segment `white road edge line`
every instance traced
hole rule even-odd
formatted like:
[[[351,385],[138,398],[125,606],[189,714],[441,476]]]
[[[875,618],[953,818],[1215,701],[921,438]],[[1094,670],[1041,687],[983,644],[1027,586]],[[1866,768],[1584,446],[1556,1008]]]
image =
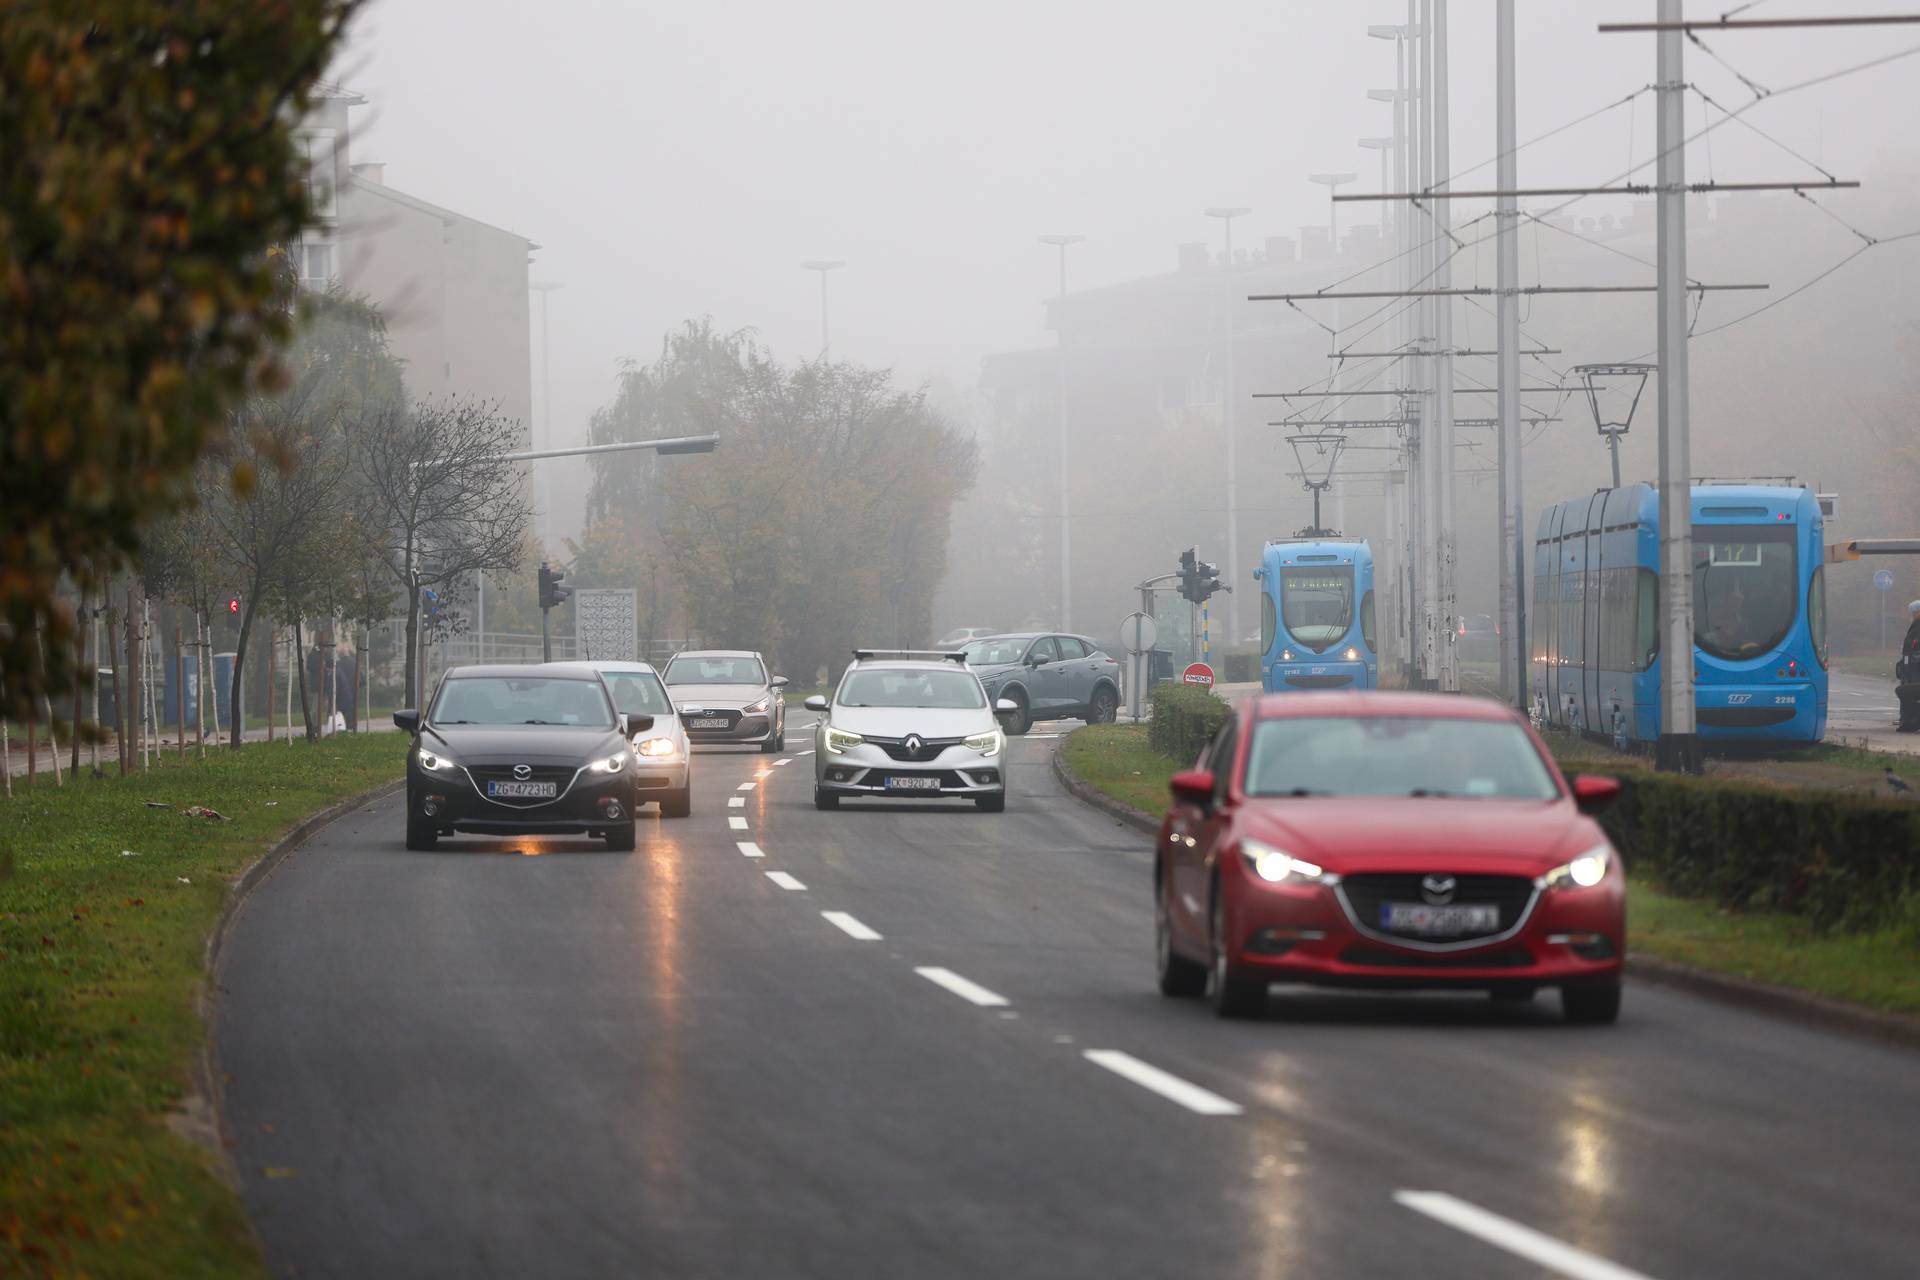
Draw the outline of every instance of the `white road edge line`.
[[[747,841],[743,842],[736,842],[737,848],[742,855],[749,858],[762,858],[766,855],[755,842]]]
[[[750,780],[740,784],[736,789],[740,791],[751,791],[757,786],[757,782]]]
[[[839,911],[822,911],[822,917],[853,939],[861,941],[879,941],[883,936],[848,913]]]
[[[745,802],[745,798],[741,796],[733,796],[728,799],[727,803],[728,807],[735,808],[744,807]]]
[[[929,966],[914,969],[917,974],[956,995],[978,1006],[985,1007],[1000,1007],[1010,1004],[1006,998],[963,977],[945,968]]]
[[[1615,1264],[1518,1223],[1442,1192],[1398,1190],[1392,1196],[1398,1204],[1573,1280],[1650,1280],[1643,1273]]]
[[[1089,1061],[1199,1114],[1230,1116],[1243,1114],[1242,1106],[1121,1051],[1108,1049],[1088,1049],[1082,1055]]]
[[[777,759],[774,763],[775,767],[784,766],[792,762],[793,757],[784,757]]]
[[[746,818],[735,815],[728,818],[728,823],[731,830],[747,830],[749,825]]]
[[[810,749],[797,752],[795,756],[799,757],[810,756],[814,754],[813,750]]]
[[[782,871],[768,871],[763,874],[775,884],[784,890],[795,891],[804,891],[807,886],[791,875]]]

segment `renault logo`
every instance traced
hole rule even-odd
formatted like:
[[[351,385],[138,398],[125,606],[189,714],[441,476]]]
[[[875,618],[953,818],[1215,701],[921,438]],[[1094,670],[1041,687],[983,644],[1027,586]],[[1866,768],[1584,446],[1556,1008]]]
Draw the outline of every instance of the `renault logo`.
[[[524,764],[518,764],[513,767],[514,776],[518,779],[525,780],[531,777],[531,766]]]
[[[915,756],[921,754],[925,744],[919,736],[910,734],[905,740],[904,744],[909,754]]]
[[[1454,876],[1441,874],[1428,874],[1421,879],[1421,893],[1426,902],[1433,905],[1445,905],[1451,902],[1457,889],[1457,883]]]

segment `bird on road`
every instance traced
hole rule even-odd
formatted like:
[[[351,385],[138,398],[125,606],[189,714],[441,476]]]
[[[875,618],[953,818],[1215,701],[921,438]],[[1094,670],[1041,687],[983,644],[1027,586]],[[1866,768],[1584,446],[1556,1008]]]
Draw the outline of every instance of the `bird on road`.
[[[1904,794],[1911,794],[1914,789],[1908,782],[1898,775],[1889,767],[1884,774],[1885,780],[1891,789],[1897,793]]]

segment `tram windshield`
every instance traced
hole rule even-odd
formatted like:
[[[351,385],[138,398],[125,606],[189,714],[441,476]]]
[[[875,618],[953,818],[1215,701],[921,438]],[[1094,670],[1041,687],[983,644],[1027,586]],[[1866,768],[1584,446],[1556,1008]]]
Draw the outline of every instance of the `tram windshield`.
[[[1346,635],[1354,618],[1354,576],[1352,565],[1331,565],[1322,567],[1286,568],[1281,574],[1282,617],[1286,631],[1299,643],[1317,652],[1323,651]]]
[[[1755,658],[1770,651],[1784,639],[1796,619],[1801,595],[1797,575],[1796,536],[1793,526],[1694,526],[1694,584],[1695,640],[1703,652],[1733,660]]]

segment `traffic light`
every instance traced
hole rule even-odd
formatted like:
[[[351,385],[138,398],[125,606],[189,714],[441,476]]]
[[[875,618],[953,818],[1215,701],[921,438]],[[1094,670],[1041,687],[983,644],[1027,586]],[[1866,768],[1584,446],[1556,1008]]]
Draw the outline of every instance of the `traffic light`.
[[[1197,566],[1196,601],[1203,603],[1213,594],[1223,589],[1219,576],[1219,571],[1216,565],[1206,562],[1198,562]]]
[[[552,568],[547,562],[542,562],[539,571],[539,605],[542,610],[548,610],[559,606],[572,595],[572,588],[559,585],[566,575],[563,570]]]
[[[230,597],[227,603],[227,612],[231,615],[238,615],[240,612],[240,600],[236,597]]]
[[[1179,574],[1179,595],[1194,604],[1202,604],[1213,594],[1223,590],[1232,590],[1219,582],[1219,571],[1217,565],[1197,560],[1197,547],[1181,552]]]

